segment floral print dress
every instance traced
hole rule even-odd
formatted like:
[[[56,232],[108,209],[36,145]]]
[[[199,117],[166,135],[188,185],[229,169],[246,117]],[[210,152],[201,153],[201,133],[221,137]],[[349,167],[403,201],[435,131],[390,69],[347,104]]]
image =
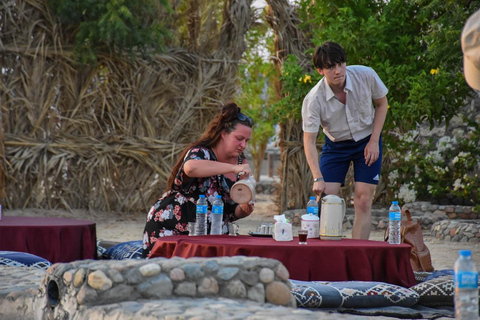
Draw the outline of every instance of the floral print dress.
[[[161,198],[155,202],[148,213],[146,225],[143,234],[143,257],[146,258],[149,254],[158,238],[169,235],[187,234],[187,224],[196,220],[196,202],[201,194],[204,194],[208,204],[208,216],[210,215],[212,204],[217,194],[221,195],[224,203],[224,209],[223,220],[225,223],[237,220],[234,214],[237,204],[230,198],[230,190],[235,182],[228,178],[222,175],[218,175],[204,178],[191,178],[188,182],[184,182],[184,178],[185,174],[183,168],[186,161],[195,160],[205,160],[218,161],[211,149],[204,147],[193,147],[187,153],[180,169],[175,178],[172,189],[163,194]],[[239,163],[243,162],[239,156]]]

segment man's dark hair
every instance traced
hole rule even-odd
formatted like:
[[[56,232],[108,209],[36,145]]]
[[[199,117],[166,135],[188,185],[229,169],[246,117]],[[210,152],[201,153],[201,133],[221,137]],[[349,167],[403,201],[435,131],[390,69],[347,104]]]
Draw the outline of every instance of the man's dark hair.
[[[344,49],[338,44],[334,42],[326,42],[317,48],[313,56],[313,62],[315,67],[321,69],[329,68],[334,66],[338,64],[346,62],[346,53]]]

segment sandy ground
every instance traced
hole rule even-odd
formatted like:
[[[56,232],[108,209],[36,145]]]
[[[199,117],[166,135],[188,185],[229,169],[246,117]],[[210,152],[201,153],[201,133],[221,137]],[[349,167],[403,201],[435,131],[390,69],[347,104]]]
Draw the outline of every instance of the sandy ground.
[[[144,226],[146,219],[146,213],[141,213],[93,212],[82,210],[75,210],[72,212],[64,210],[47,210],[39,209],[9,210],[3,209],[3,215],[20,216],[51,216],[80,219],[96,221],[97,239],[101,239],[121,242],[135,240],[141,240]],[[431,253],[433,266],[437,270],[448,269],[452,269],[459,250],[464,249],[468,249],[472,250],[472,256],[479,266],[480,264],[480,243],[469,243],[447,242],[430,237],[428,230],[424,230],[424,240]],[[277,208],[272,201],[272,197],[267,195],[259,194],[256,199],[255,210],[249,217],[242,219],[237,222],[240,228],[240,234],[248,234],[249,231],[255,231],[258,226],[263,222],[274,223],[273,216],[279,213]],[[383,241],[383,231],[373,231],[370,238],[372,240]],[[351,230],[344,230],[344,234],[347,238],[351,236]],[[296,235],[296,231],[299,227],[294,227],[294,235]]]

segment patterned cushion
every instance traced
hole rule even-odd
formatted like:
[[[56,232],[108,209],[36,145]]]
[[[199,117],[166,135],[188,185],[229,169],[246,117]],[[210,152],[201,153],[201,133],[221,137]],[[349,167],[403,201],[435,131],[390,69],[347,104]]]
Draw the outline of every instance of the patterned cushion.
[[[439,277],[435,277],[429,280],[427,280],[412,287],[410,289],[418,293],[420,297],[418,304],[429,307],[446,306],[454,307],[454,290],[453,275],[447,273],[453,273],[453,269],[452,271],[443,270],[448,274]],[[479,285],[480,287],[480,280]]]
[[[105,259],[113,259],[117,260],[130,259],[142,259],[142,252],[143,240],[138,240],[136,241],[132,241],[120,243],[113,246],[109,248],[103,253],[102,258]]]
[[[97,239],[97,256],[100,260],[103,256],[103,255],[106,251],[108,249],[117,244],[119,244],[119,242],[110,241],[101,239]]]
[[[322,282],[316,281],[308,282],[304,281],[290,280],[292,284],[291,292],[296,299],[298,306],[306,308],[337,308],[341,307],[348,308],[355,308],[376,307],[395,306],[410,307],[417,303],[419,297],[417,293],[408,289],[398,286],[386,283],[378,282],[354,281],[342,282]]]
[[[0,265],[11,266],[29,267],[41,269],[46,269],[51,266],[51,262],[45,259],[29,253],[8,251],[0,251]]]

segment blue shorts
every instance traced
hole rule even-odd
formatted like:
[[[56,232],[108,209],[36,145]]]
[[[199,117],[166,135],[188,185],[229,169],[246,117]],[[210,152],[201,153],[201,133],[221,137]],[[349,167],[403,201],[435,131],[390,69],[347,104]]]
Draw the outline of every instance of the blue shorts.
[[[381,135],[379,141],[379,157],[370,167],[365,163],[364,150],[369,141],[370,136],[356,142],[352,140],[336,142],[332,142],[328,137],[325,137],[325,141],[320,158],[320,169],[325,182],[335,182],[344,185],[346,176],[351,162],[353,162],[354,168],[354,178],[355,182],[362,182],[370,184],[378,185],[380,176],[382,157],[382,140]]]

